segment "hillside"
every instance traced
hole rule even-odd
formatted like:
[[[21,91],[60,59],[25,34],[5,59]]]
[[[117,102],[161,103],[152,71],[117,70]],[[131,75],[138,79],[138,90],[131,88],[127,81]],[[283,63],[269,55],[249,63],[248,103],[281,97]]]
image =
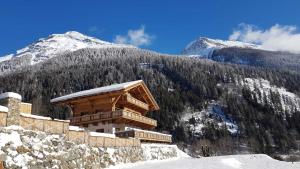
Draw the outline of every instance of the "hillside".
[[[159,112],[152,112],[147,115],[159,121],[157,130],[173,134],[174,142],[181,146],[185,151],[194,156],[203,155],[200,147],[207,144],[210,148],[210,153],[215,155],[226,154],[234,154],[244,152],[267,153],[271,155],[287,153],[296,153],[300,138],[300,115],[299,111],[300,79],[299,73],[295,71],[287,71],[283,69],[270,69],[266,66],[258,66],[240,65],[216,62],[208,59],[201,59],[179,55],[167,55],[132,47],[114,45],[109,47],[82,48],[72,51],[65,51],[50,55],[45,59],[33,64],[31,62],[35,55],[28,53],[21,57],[14,56],[0,64],[4,69],[8,63],[12,69],[6,69],[0,76],[0,92],[12,91],[19,93],[24,97],[24,101],[33,103],[33,114],[52,116],[63,119],[68,119],[70,110],[66,107],[56,107],[50,104],[50,99],[67,94],[97,87],[140,79],[144,80],[160,106]],[[258,49],[240,48],[239,50],[256,50]],[[230,48],[223,48],[222,50],[230,50]]]
[[[69,110],[65,107],[59,108],[55,107],[48,102],[51,98],[83,90],[111,84],[139,79],[143,79],[153,94],[161,108],[160,112],[153,112],[148,115],[158,121],[158,130],[171,132],[176,142],[187,148],[190,154],[201,154],[201,144],[209,144],[213,154],[232,154],[242,151],[265,153],[269,153],[292,151],[296,148],[296,141],[299,137],[299,113],[297,109],[289,109],[291,112],[277,111],[274,107],[275,103],[258,106],[250,100],[244,87],[237,84],[241,79],[252,78],[268,80],[270,84],[282,88],[299,96],[300,75],[282,71],[268,70],[243,66],[220,64],[212,61],[158,54],[153,52],[139,49],[120,48],[116,49],[109,48],[105,49],[82,49],[55,57],[44,62],[4,75],[0,76],[1,82],[0,91],[15,91],[23,95],[26,102],[33,102],[33,112],[37,114],[54,116],[67,119]],[[203,123],[202,134],[194,134],[190,126],[196,123],[190,119],[188,123],[181,121],[184,114],[202,111],[209,108],[212,101],[224,113],[220,115],[213,112],[205,116],[207,123]],[[238,127],[238,131],[233,133],[229,132],[230,127],[225,123],[229,118],[234,125]],[[294,103],[289,103],[289,107],[295,107]],[[219,126],[219,122],[226,124]],[[241,147],[246,144],[246,149]],[[286,119],[282,118],[287,115]]]

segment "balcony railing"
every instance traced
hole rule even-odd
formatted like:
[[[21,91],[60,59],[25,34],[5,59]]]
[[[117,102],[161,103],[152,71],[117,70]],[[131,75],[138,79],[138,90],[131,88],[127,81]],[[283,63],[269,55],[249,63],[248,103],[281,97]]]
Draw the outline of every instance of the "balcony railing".
[[[147,117],[131,112],[127,110],[116,110],[118,111],[104,112],[100,112],[95,114],[80,116],[71,118],[69,122],[73,125],[90,124],[88,123],[98,122],[102,121],[115,119],[122,118],[137,122],[145,124],[156,127],[157,125],[157,121]]]
[[[142,141],[151,141],[158,142],[171,143],[172,141],[172,136],[167,134],[158,133],[158,132],[147,131],[147,130],[134,129],[132,130],[123,131],[115,133],[117,137],[123,137],[127,138],[128,137],[132,137],[140,139]]]
[[[145,110],[149,110],[149,105],[133,97],[129,95],[126,95],[125,98],[126,98],[126,102],[127,102],[134,105],[144,109]]]

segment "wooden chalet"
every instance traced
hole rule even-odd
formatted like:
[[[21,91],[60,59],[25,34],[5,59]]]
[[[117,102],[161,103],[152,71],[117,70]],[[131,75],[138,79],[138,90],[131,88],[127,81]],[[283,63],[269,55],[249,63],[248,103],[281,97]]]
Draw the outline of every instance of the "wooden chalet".
[[[137,137],[137,135],[127,134],[125,133],[131,133],[135,130],[139,130],[139,133],[144,132],[143,136],[150,136],[148,137],[140,137],[140,140],[149,141],[155,141],[154,137],[159,142],[171,142],[171,136],[155,132],[146,131],[153,129],[157,126],[157,121],[153,119],[146,117],[147,112],[152,111],[159,110],[159,107],[154,98],[145,84],[142,80],[135,81],[112,85],[83,91],[59,97],[51,100],[51,103],[69,106],[72,110],[72,116],[70,119],[70,125],[80,126],[92,131],[108,133],[116,133],[117,136],[122,137]]]

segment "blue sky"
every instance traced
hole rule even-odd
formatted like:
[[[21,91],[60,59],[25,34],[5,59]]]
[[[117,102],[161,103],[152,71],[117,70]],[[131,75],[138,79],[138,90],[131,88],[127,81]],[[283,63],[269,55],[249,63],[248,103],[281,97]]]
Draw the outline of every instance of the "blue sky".
[[[300,24],[300,1],[294,0],[279,1],[275,0],[201,0],[196,1],[190,0],[104,0],[51,0],[47,1],[37,0],[4,0],[0,2],[0,56],[12,53],[42,37],[46,37],[50,34],[55,33],[63,33],[67,31],[73,30],[108,41],[115,41],[117,35],[129,43],[130,39],[127,35],[129,30],[134,31],[144,29],[145,38],[149,38],[146,43],[141,42],[141,47],[164,53],[169,53],[173,54],[178,53],[191,41],[200,36],[223,39],[228,39],[235,29],[242,23],[254,25],[256,29],[263,30],[269,29],[276,24],[295,26],[292,28],[297,28]]]

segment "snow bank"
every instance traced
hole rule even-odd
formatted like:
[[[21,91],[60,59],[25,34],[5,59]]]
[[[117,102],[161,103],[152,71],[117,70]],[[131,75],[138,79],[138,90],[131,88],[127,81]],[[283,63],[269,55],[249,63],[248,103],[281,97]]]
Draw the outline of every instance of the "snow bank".
[[[85,131],[85,129],[83,128],[81,128],[77,126],[69,126],[69,130],[74,131]]]
[[[8,108],[4,106],[0,106],[0,112],[8,112]]]
[[[93,132],[89,132],[89,135],[92,136],[97,136],[104,137],[115,138],[116,137],[115,134],[105,133]]]
[[[179,159],[192,158],[182,151],[175,145],[162,144],[154,143],[144,143],[142,144],[141,144],[143,156],[143,161],[136,162],[134,163],[120,164],[113,166],[109,167],[109,169],[117,169],[131,167],[135,167],[139,168],[146,164],[161,163],[170,161],[174,161]]]
[[[6,133],[0,133],[0,147],[2,147],[6,145],[7,143],[11,143],[10,144],[15,147],[22,145],[22,144],[19,133],[15,131],[12,131],[10,134]]]
[[[22,100],[22,96],[20,94],[12,92],[8,92],[0,94],[0,99],[9,98],[15,98],[21,100]]]
[[[134,164],[120,165],[119,164],[118,169],[176,169],[296,169],[300,168],[300,162],[293,163],[289,162],[278,161],[273,159],[266,155],[262,154],[255,154],[251,155],[241,155],[223,156],[209,157],[196,159],[192,158],[182,158],[174,160],[152,161],[142,162]]]
[[[177,147],[177,145],[162,144],[156,143],[144,143],[142,144],[141,145],[141,146],[144,150],[155,147],[158,148],[168,149],[171,148],[176,150],[177,156],[176,158],[189,158],[191,157]],[[149,153],[149,151],[146,151],[144,152]]]

